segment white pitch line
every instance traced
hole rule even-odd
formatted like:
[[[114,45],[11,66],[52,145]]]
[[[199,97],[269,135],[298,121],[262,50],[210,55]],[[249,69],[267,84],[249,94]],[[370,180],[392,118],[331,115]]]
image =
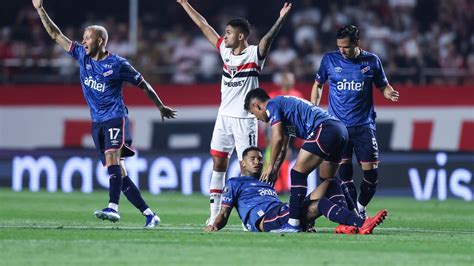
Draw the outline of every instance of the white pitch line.
[[[108,227],[96,226],[68,225],[67,226],[61,225],[4,225],[0,224],[0,229],[7,229],[11,228],[16,229],[47,229],[70,230],[149,230],[142,227],[120,226],[112,226]],[[474,234],[474,230],[441,230],[433,229],[413,228],[377,227],[377,231],[404,233],[427,233],[434,234],[432,233],[445,234]],[[153,230],[164,231],[201,231],[204,226],[185,225],[179,226],[160,225]],[[224,231],[243,232],[242,227],[237,225],[233,225],[224,227]],[[317,227],[315,230],[323,232],[330,232],[334,230],[334,228],[328,227]]]

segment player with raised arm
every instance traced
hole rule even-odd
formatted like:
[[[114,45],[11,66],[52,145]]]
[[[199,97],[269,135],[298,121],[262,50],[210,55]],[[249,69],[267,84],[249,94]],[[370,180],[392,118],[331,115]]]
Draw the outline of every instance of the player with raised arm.
[[[240,218],[249,231],[258,232],[273,232],[289,221],[289,205],[280,201],[274,188],[269,183],[260,181],[263,165],[262,151],[256,147],[249,147],[243,151],[242,170],[242,176],[228,179],[224,191],[221,209],[213,224],[206,226],[204,231],[217,231],[225,227],[233,207],[237,210]],[[371,234],[374,228],[384,220],[387,214],[386,210],[382,210],[375,216],[366,220],[362,219],[357,215],[349,211],[345,202],[345,197],[342,192],[339,181],[333,180],[327,180],[305,198],[301,213],[301,218],[303,231],[314,232],[313,227],[315,219],[323,215],[332,221],[341,224],[336,227],[335,233],[352,234]],[[322,187],[327,187],[326,193],[322,194]]]
[[[127,60],[106,50],[108,34],[104,27],[96,25],[88,26],[84,31],[82,43],[73,42],[65,36],[49,17],[43,6],[43,0],[31,0],[46,30],[52,39],[77,60],[80,68],[80,79],[84,97],[89,106],[92,120],[92,136],[102,162],[107,168],[109,176],[109,206],[93,213],[98,218],[116,222],[120,220],[118,209],[121,190],[130,202],[146,217],[145,228],[153,228],[160,222],[160,218],[151,210],[142,197],[139,190],[128,176],[125,168],[124,157],[132,157],[135,153],[130,147],[132,140],[130,133],[127,108],[124,104],[122,94],[122,86],[124,81],[131,83],[141,88],[148,97],[153,101],[160,111],[162,120],[166,118],[175,118],[176,111],[164,105],[150,84],[143,78],[141,74],[132,67]]]
[[[291,4],[285,3],[280,12],[278,19],[265,36],[263,36],[258,45],[249,45],[247,40],[250,33],[250,23],[245,19],[241,18],[233,19],[227,23],[224,37],[219,36],[215,30],[209,25],[205,18],[192,7],[187,0],[176,0],[200,29],[211,44],[216,47],[224,63],[221,84],[221,101],[212,137],[210,151],[213,161],[213,170],[210,183],[210,216],[206,224],[212,224],[220,208],[222,192],[225,181],[225,177],[230,157],[235,147],[239,161],[242,161],[242,151],[248,147],[256,145],[257,141],[257,122],[254,116],[243,109],[245,95],[251,90],[259,86],[258,77],[270,48],[271,44],[276,36],[291,8]]]
[[[343,153],[341,165],[339,171],[339,175],[351,195],[353,201],[357,206],[357,210],[363,218],[367,217],[366,212],[366,207],[373,197],[375,193],[378,181],[378,174],[379,152],[376,137],[376,129],[375,122],[376,114],[373,101],[373,84],[381,91],[386,99],[395,102],[399,100],[399,93],[388,83],[380,60],[377,55],[360,49],[359,31],[356,26],[351,25],[342,27],[337,34],[337,43],[338,51],[326,53],[323,58],[312,89],[311,100],[315,105],[319,105],[322,95],[323,85],[327,80],[329,84],[329,101],[328,112],[342,121],[347,128],[349,135],[349,141]],[[358,161],[362,168],[364,176],[360,186],[360,194],[358,198],[353,179],[352,155],[354,151]]]

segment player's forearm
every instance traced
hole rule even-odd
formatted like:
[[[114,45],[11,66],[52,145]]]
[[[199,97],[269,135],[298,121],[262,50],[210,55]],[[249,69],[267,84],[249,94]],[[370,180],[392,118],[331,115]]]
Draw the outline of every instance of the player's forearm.
[[[205,18],[200,14],[187,2],[181,4],[183,8],[196,25],[197,25],[212,45],[216,45],[216,44],[218,40],[219,36],[215,30],[210,26]]]
[[[274,170],[277,165],[277,163],[278,159],[282,151],[284,142],[283,137],[279,136],[272,136],[271,147],[271,154],[269,163],[269,167],[272,167]]]
[[[44,27],[50,36],[53,40],[57,40],[59,36],[63,35],[62,34],[61,30],[58,27],[51,19],[48,15],[43,7],[39,8],[38,7],[37,11]]]
[[[183,8],[196,25],[202,30],[204,31],[205,28],[209,25],[206,19],[193,8],[188,2],[182,4],[182,6]]]
[[[163,103],[155,91],[152,87],[147,81],[143,80],[140,86],[148,98],[152,100],[156,106],[160,109],[165,105]]]
[[[319,106],[321,100],[323,88],[323,84],[321,84],[317,82],[316,81],[313,85],[311,93],[311,102],[317,106]]]
[[[281,28],[286,17],[287,16],[282,16],[284,17],[279,17],[275,23],[267,33],[261,40],[259,43],[259,53],[262,57],[266,57],[267,54],[273,41]]]
[[[214,222],[214,226],[219,230],[220,230],[226,226],[229,217],[230,211],[228,211],[228,207],[222,207]]]
[[[277,173],[278,172],[282,164],[285,159],[287,151],[287,147],[284,143],[280,152],[278,155],[274,165],[274,169]]]

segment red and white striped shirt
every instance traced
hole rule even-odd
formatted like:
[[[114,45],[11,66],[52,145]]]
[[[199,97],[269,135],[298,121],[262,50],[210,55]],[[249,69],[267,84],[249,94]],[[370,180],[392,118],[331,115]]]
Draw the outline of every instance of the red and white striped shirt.
[[[242,118],[250,118],[255,117],[244,109],[244,103],[246,94],[259,86],[258,77],[264,63],[265,59],[259,59],[258,52],[258,46],[254,45],[250,45],[239,54],[238,55],[234,55],[231,48],[226,48],[222,37],[220,37],[217,42],[216,47],[219,51],[224,64],[221,85],[221,103],[219,109],[219,113],[226,116]]]

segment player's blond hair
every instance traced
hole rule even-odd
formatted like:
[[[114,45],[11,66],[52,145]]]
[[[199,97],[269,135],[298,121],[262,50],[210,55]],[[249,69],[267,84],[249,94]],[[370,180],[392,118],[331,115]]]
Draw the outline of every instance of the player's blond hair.
[[[104,48],[107,44],[108,40],[108,33],[104,26],[97,25],[93,25],[86,27],[86,30],[93,30],[96,32],[97,36],[103,39],[104,41]]]

